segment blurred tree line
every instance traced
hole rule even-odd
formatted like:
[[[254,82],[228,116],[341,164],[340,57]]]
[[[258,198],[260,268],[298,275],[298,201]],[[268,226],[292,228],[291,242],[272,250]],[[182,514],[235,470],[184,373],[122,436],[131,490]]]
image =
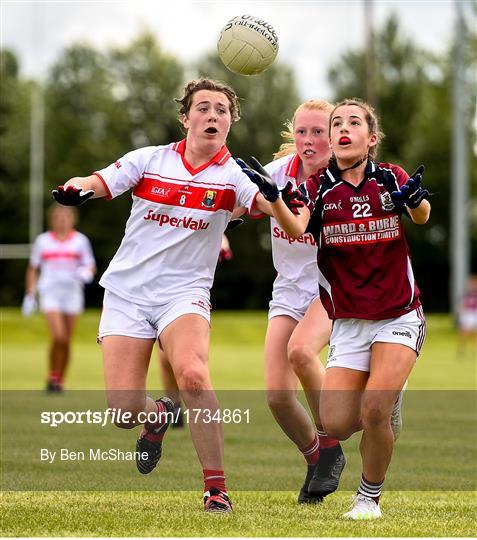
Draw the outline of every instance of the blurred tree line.
[[[215,52],[206,55],[193,67],[183,65],[163,49],[153,34],[143,33],[125,47],[101,52],[87,45],[77,44],[65,49],[51,68],[42,88],[45,101],[45,208],[51,204],[51,189],[71,177],[86,175],[111,163],[131,149],[149,145],[166,144],[184,137],[173,98],[180,96],[186,80],[202,75],[229,82],[241,98],[242,120],[233,126],[227,144],[233,155],[246,158],[253,154],[266,164],[282,142],[279,134],[301,100],[292,69],[278,61],[260,77],[235,76],[222,65]],[[403,36],[396,19],[391,17],[376,34],[377,96],[378,110],[386,137],[381,147],[380,160],[399,163],[410,173],[421,163],[426,164],[425,183],[434,194],[431,222],[424,227],[408,227],[414,266],[423,293],[426,309],[448,310],[449,252],[449,190],[450,182],[452,50],[441,56],[431,55]],[[2,50],[0,57],[1,81],[0,119],[0,217],[1,243],[28,243],[30,120],[30,96],[32,87],[39,83],[20,77],[17,57],[10,51]],[[258,309],[267,307],[275,274],[271,263],[269,221],[251,220],[229,235],[235,258],[218,266],[212,297],[215,308]],[[122,239],[131,204],[130,195],[124,194],[111,202],[93,201],[81,207],[78,228],[92,240],[100,274],[104,271]],[[365,50],[353,50],[345,53],[330,70],[329,75],[337,100],[346,97],[365,97]],[[19,305],[23,292],[26,260],[3,260],[0,270],[0,305]],[[473,223],[472,234],[473,272],[477,271],[476,193],[477,167],[470,165],[473,200]],[[469,150],[472,143],[471,128],[477,93],[475,83],[468,88]],[[469,72],[477,66],[477,37],[474,29],[468,50]],[[87,289],[87,301],[90,306],[101,306],[102,290],[97,284]],[[475,156],[470,149],[469,155],[475,165]]]

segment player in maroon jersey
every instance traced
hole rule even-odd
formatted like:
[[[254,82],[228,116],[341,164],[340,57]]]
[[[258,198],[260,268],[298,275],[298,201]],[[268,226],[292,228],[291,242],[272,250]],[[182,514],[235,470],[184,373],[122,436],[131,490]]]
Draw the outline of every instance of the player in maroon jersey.
[[[373,519],[381,517],[379,498],[392,454],[394,442],[400,430],[400,406],[403,388],[413,367],[425,337],[425,323],[419,298],[420,294],[414,279],[401,219],[401,214],[407,214],[415,224],[425,224],[430,216],[429,192],[421,186],[423,165],[410,178],[403,169],[395,165],[375,162],[378,144],[382,135],[372,108],[359,100],[345,100],[336,106],[330,117],[330,138],[333,154],[330,164],[308,180],[306,186],[310,203],[296,215],[276,195],[277,188],[257,161],[253,160],[253,169],[243,169],[273,206],[275,217],[290,236],[297,238],[308,229],[319,243],[318,258],[320,294],[324,306],[333,322],[325,379],[320,400],[320,414],[324,427],[329,434],[342,440],[349,438],[355,431],[363,431],[360,447],[363,469],[360,483],[352,510],[343,516],[349,519]]]

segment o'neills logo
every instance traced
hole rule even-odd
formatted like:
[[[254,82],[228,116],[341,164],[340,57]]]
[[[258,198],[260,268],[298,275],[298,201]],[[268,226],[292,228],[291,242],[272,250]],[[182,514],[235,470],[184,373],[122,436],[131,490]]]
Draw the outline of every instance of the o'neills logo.
[[[171,217],[165,214],[154,214],[153,210],[149,209],[148,214],[144,216],[144,220],[150,220],[158,222],[159,226],[167,225],[173,227],[189,229],[194,230],[204,230],[209,227],[210,223],[205,221],[201,219],[198,221],[191,218],[187,218],[185,217],[181,218]]]

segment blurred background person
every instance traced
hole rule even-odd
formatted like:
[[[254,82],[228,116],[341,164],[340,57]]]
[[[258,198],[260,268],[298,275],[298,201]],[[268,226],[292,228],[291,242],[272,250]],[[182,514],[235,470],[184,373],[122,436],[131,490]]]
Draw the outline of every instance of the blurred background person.
[[[92,282],[96,271],[95,260],[90,242],[85,235],[74,229],[78,214],[75,209],[54,204],[49,211],[49,230],[39,235],[33,245],[30,261],[26,273],[26,291],[21,310],[25,316],[31,315],[37,308],[36,296],[38,292],[41,313],[45,315],[50,337],[50,343],[48,359],[48,370],[46,390],[50,392],[59,392],[63,390],[64,379],[70,359],[70,345],[77,317],[84,310],[84,284]]]
[[[477,275],[474,275],[469,278],[467,290],[462,299],[459,305],[457,317],[458,331],[458,344],[457,353],[459,358],[465,357],[469,347],[470,358],[476,359],[477,351]]]

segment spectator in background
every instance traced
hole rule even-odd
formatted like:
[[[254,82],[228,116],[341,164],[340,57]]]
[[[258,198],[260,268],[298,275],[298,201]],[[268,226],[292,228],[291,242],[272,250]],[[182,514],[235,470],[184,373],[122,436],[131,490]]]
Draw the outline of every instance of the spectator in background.
[[[477,275],[469,277],[467,290],[459,304],[457,317],[458,327],[458,346],[457,353],[459,358],[465,358],[469,346],[470,357],[476,360],[477,350]]]

